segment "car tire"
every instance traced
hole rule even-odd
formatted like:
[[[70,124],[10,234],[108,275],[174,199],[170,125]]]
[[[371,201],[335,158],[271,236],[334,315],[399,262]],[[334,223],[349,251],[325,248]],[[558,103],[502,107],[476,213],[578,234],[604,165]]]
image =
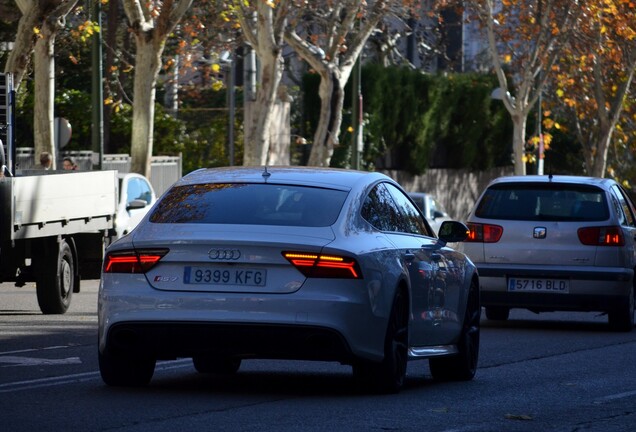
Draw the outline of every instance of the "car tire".
[[[64,314],[69,308],[73,292],[76,288],[75,273],[75,262],[71,248],[64,239],[59,242],[45,240],[41,249],[37,251],[34,257],[36,262],[37,271],[36,282],[36,293],[39,306],[43,314]],[[51,260],[51,256],[58,257]]]
[[[226,357],[195,356],[192,360],[195,368],[198,373],[231,375],[237,373],[241,365],[241,359]]]
[[[496,307],[486,307],[485,310],[486,317],[488,320],[501,321],[506,321],[509,317],[510,309],[505,307]]]
[[[624,304],[608,313],[608,319],[610,328],[615,331],[624,332],[628,332],[633,330],[635,322],[634,319],[634,290],[632,289],[627,300]]]
[[[396,294],[389,319],[385,339],[385,353],[383,362],[373,362],[361,360],[353,366],[354,379],[363,389],[384,394],[398,393],[402,387],[405,381],[408,358],[408,327],[409,323],[408,300],[404,291],[400,288]]]
[[[114,355],[107,352],[103,353],[98,351],[98,360],[100,372],[103,382],[110,386],[123,387],[139,387],[147,385],[152,378],[156,363],[156,359],[148,357],[129,355]]]
[[[447,357],[434,357],[429,359],[429,365],[431,373],[434,379],[448,381],[468,381],[474,378],[477,368],[479,354],[481,309],[479,297],[479,288],[477,282],[473,280],[469,290],[464,320],[458,342],[458,354]]]

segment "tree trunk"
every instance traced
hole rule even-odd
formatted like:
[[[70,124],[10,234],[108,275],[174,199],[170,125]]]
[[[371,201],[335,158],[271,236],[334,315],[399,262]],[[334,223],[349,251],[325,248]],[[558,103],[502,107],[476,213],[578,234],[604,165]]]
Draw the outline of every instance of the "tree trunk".
[[[261,85],[257,94],[257,98],[251,118],[245,132],[243,165],[248,166],[255,166],[267,164],[267,156],[269,151],[270,141],[270,128],[272,121],[273,107],[276,102],[278,88],[282,77],[282,58],[280,49],[273,50],[259,53],[262,68],[261,75]]]
[[[605,177],[605,174],[607,162],[607,157],[610,144],[614,129],[614,127],[608,128],[601,128],[600,135],[597,141],[596,151],[593,157],[593,164],[589,175],[596,177]]]
[[[329,166],[335,147],[338,143],[340,128],[342,121],[342,110],[344,102],[344,82],[341,82],[339,71],[326,69],[320,73],[321,79],[319,87],[319,94],[321,101],[321,106],[319,122],[315,133],[308,164],[312,166]]]
[[[163,50],[163,44],[156,45],[157,41],[142,32],[136,35],[136,59],[134,85],[133,124],[131,148],[132,171],[150,177],[150,164],[153,147],[153,137],[155,102],[155,89],[157,76],[161,65],[161,57]]]
[[[40,25],[40,11],[35,1],[28,1],[20,2],[16,1],[22,13],[19,23],[14,46],[8,57],[5,67],[5,72],[13,74],[14,84],[15,88],[18,88],[25,74],[33,52],[35,43],[33,29]]]
[[[526,165],[524,161],[525,147],[526,126],[527,116],[519,113],[511,114],[511,116],[513,123],[513,149],[514,171],[515,175],[526,175]]]
[[[49,152],[52,157],[52,169],[56,168],[57,151],[54,139],[54,110],[55,76],[54,46],[56,34],[56,28],[45,21],[41,29],[40,34],[35,45],[34,56],[34,79],[35,83],[34,106],[34,147],[36,160],[42,152]]]

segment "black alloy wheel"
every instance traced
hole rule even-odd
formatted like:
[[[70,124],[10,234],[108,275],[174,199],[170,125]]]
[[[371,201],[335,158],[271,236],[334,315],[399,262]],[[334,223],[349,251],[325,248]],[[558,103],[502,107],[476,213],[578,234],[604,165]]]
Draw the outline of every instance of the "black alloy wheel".
[[[397,393],[403,387],[406,375],[408,356],[408,342],[409,306],[407,297],[403,289],[398,289],[395,296],[387,328],[385,339],[385,355],[382,362],[361,361],[354,365],[353,369],[355,381],[365,389],[380,393]]]
[[[137,355],[118,354],[114,355],[106,350],[105,354],[98,350],[98,360],[100,372],[102,379],[107,385],[118,387],[139,387],[147,385],[151,381],[156,365],[156,359]]]
[[[434,379],[438,380],[453,381],[467,381],[473,379],[476,373],[478,363],[480,336],[481,307],[479,296],[479,287],[477,282],[473,280],[469,290],[464,320],[458,342],[458,353],[448,357],[434,357],[428,360],[431,373]]]

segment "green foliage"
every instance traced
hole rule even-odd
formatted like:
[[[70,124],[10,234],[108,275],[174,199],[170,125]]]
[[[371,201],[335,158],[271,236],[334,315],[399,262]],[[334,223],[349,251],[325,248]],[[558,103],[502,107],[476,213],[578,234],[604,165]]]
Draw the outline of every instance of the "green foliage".
[[[197,98],[190,98],[177,118],[167,113],[161,104],[156,104],[155,111],[153,155],[183,155],[183,174],[202,167],[222,166],[230,164],[227,149],[227,110],[201,106],[206,104],[223,105],[223,92],[213,92],[204,97],[204,92]],[[55,101],[55,117],[65,117],[70,122],[72,129],[72,138],[63,150],[88,150],[92,148],[91,95],[85,91],[74,89],[60,91]],[[16,142],[19,147],[33,147],[33,91],[31,82],[25,81],[18,94],[16,120]],[[112,109],[110,120],[110,136],[111,146],[116,153],[130,153],[130,146],[132,130],[132,105],[122,103],[116,111],[110,106],[104,106],[105,110]],[[238,162],[242,161],[242,140],[241,119],[237,118],[235,126],[235,151],[234,160]]]
[[[421,174],[429,167],[463,168],[477,170],[511,164],[512,125],[508,114],[500,101],[491,100],[491,91],[498,85],[495,77],[481,74],[465,74],[431,75],[401,67],[384,67],[377,65],[365,65],[362,71],[362,88],[365,117],[363,166],[406,170],[414,174]],[[311,136],[318,121],[320,102],[318,95],[319,78],[315,75],[306,75],[303,82],[305,103],[304,129],[305,136]],[[351,135],[347,130],[352,125],[350,112],[346,111],[340,136],[341,145],[335,150],[331,166],[347,166],[351,149]],[[348,85],[345,100],[345,108],[350,111],[351,100],[351,89]]]

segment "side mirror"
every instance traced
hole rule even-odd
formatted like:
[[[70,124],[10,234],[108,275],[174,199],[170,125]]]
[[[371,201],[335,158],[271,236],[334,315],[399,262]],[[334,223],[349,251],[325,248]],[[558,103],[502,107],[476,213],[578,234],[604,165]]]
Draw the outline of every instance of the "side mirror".
[[[137,199],[135,199],[128,203],[126,207],[127,210],[136,209],[140,209],[146,207],[147,203],[145,200]]]
[[[447,243],[451,243],[464,241],[468,236],[469,231],[468,227],[464,224],[460,222],[456,221],[444,221],[440,226],[438,235],[439,239]]]

